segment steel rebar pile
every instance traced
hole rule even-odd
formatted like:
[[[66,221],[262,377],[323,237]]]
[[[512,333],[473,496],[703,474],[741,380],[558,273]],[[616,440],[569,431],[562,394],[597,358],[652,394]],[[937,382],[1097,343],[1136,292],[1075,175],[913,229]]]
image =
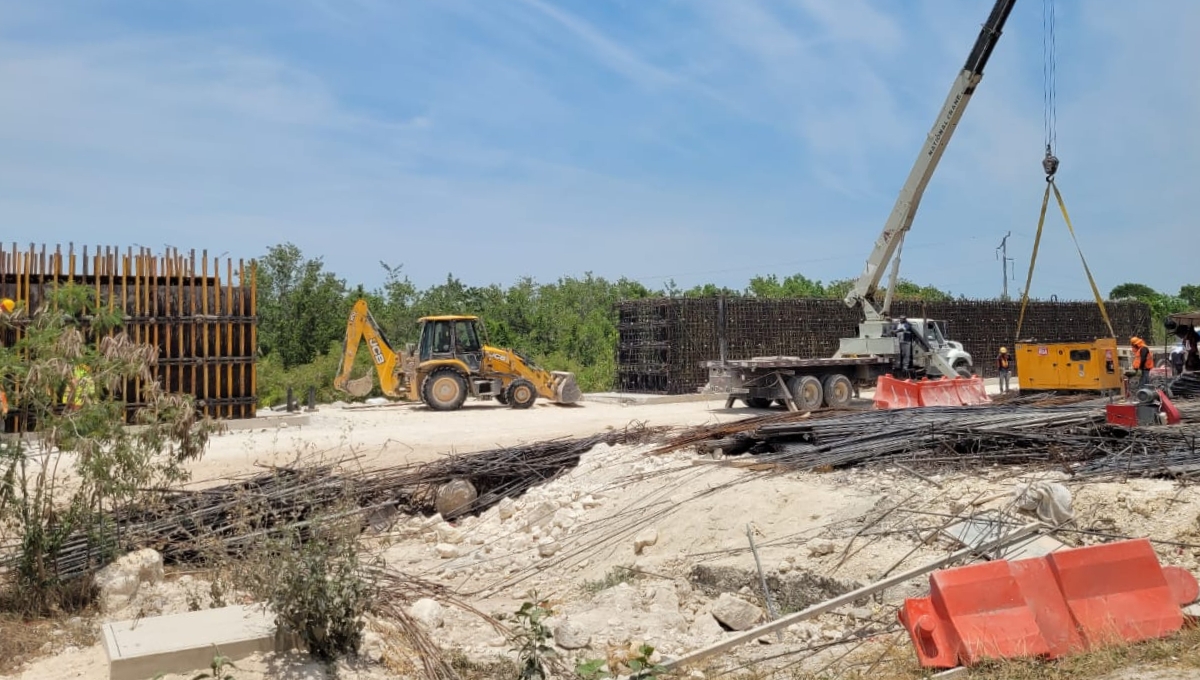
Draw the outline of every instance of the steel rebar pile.
[[[721,358],[744,359],[759,356],[832,357],[840,338],[857,335],[858,312],[836,299],[667,298],[625,301],[618,305],[618,372],[616,388],[623,391],[674,393],[694,392],[708,381],[702,362]],[[976,371],[988,377],[995,374],[993,359],[1001,346],[1012,346],[1021,304],[1017,302],[955,300],[940,302],[895,301],[892,314],[947,320],[950,338],[961,342],[976,360]],[[1095,302],[1033,301],[1028,305],[1021,336],[1045,342],[1072,341],[1109,336]],[[1146,303],[1125,301],[1105,303],[1117,336],[1123,343],[1132,335],[1146,336],[1150,333],[1151,311]]]
[[[1104,454],[1086,462],[1073,471],[1078,477],[1103,479],[1122,479],[1132,477],[1160,477],[1187,480],[1200,476],[1200,427],[1192,425],[1171,428],[1153,427],[1134,428],[1125,437],[1114,441],[1107,447]]]
[[[939,407],[884,411],[870,411],[821,419],[763,424],[726,436],[720,443],[726,454],[751,453],[763,461],[797,469],[826,469],[889,461],[932,464],[1052,462],[1066,464],[1094,458],[1107,438],[1103,405],[1094,401],[1048,408],[1021,406]]]
[[[1171,397],[1178,399],[1193,399],[1200,398],[1200,374],[1192,373],[1185,373],[1169,382],[1168,386]]]
[[[199,490],[161,490],[149,504],[117,511],[111,516],[121,548],[155,548],[170,563],[199,563],[214,555],[237,554],[281,529],[306,527],[314,522],[395,507],[409,513],[433,514],[436,495],[443,484],[455,480],[468,480],[478,491],[477,499],[456,511],[454,516],[485,511],[506,497],[512,498],[575,467],[581,456],[598,444],[636,443],[658,434],[657,428],[635,428],[582,438],[556,440],[453,456],[434,462],[376,469],[329,465],[279,468],[220,486]],[[55,572],[62,580],[77,577],[101,567],[89,536],[80,535],[69,541],[57,556]],[[15,550],[0,551],[0,572],[15,565],[17,557]]]

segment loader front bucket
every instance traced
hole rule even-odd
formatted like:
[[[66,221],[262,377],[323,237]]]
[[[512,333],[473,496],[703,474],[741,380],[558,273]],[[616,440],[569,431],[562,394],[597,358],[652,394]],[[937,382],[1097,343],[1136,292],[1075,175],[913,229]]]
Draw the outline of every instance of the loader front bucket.
[[[573,373],[561,371],[553,371],[552,374],[555,378],[555,397],[554,402],[562,404],[572,404],[576,403],[582,399],[582,393],[577,383]]]

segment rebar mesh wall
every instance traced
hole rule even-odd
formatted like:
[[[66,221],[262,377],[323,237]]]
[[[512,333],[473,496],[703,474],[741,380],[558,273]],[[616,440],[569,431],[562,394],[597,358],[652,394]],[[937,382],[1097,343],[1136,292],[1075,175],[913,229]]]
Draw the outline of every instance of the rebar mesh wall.
[[[13,246],[0,246],[0,294],[26,305],[27,309],[36,310],[53,287],[70,283],[94,289],[98,305],[123,312],[126,332],[133,341],[158,347],[156,378],[168,392],[192,394],[205,414],[220,419],[253,418],[257,409],[256,384],[257,325],[254,268],[240,260],[209,258],[207,252],[182,254],[174,249],[158,256],[146,249],[86,248],[77,253],[73,247]],[[143,385],[135,383],[124,390],[130,413],[141,404]],[[7,330],[0,340],[10,346],[19,338],[20,329]],[[6,425],[10,431],[19,426],[19,412],[14,412]]]
[[[618,304],[619,335],[617,389],[622,391],[674,394],[693,392],[708,381],[700,362],[720,358],[722,341],[728,359],[762,356],[833,356],[841,337],[855,337],[860,313],[838,300],[818,299],[672,298],[628,301]],[[995,374],[993,359],[1001,346],[1010,346],[1015,336],[1020,302],[960,301],[941,302],[893,302],[893,316],[924,317],[948,321],[950,338],[961,342],[976,361],[976,372],[989,377]],[[1107,337],[1108,331],[1094,302],[1033,301],[1028,304],[1021,334],[1023,338],[1054,342]],[[1106,302],[1106,307],[1119,340],[1123,343],[1132,335],[1149,336],[1151,323],[1150,307],[1143,302]]]

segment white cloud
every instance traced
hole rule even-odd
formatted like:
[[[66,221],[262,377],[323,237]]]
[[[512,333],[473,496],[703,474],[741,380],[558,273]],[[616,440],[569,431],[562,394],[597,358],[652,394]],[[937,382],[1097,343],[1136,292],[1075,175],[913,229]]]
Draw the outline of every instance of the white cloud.
[[[856,276],[992,0],[926,0],[920,4],[829,0],[707,0],[622,6],[616,20],[604,20],[585,5],[540,0],[506,3],[452,0],[437,3],[341,2],[275,3],[271,32],[247,19],[234,30],[170,32],[100,20],[67,3],[0,3],[0,88],[12,95],[0,109],[0,209],[14,228],[44,241],[186,242],[250,256],[283,239],[295,241],[353,280],[377,280],[377,259],[399,262],[420,282],[436,281],[452,270],[472,282],[508,281],[527,273],[543,278],[591,270],[608,275],[675,276],[682,286],[709,280],[740,286],[750,275],[797,271],[825,280]],[[1162,0],[1159,10],[1110,2],[1059,4],[1061,183],[1087,255],[1105,290],[1128,278],[1171,289],[1189,272],[1194,186],[1200,177],[1197,73],[1200,6],[1184,0]],[[1020,272],[1029,253],[1041,189],[1041,40],[1039,3],[1018,4],[985,78],[928,192],[905,250],[904,276],[970,294],[999,292],[995,245],[1008,229]],[[1073,248],[1057,215],[1046,240],[1034,292],[1088,291]],[[320,34],[328,44],[272,39],[284,24]],[[1165,244],[1137,264],[1131,243]]]

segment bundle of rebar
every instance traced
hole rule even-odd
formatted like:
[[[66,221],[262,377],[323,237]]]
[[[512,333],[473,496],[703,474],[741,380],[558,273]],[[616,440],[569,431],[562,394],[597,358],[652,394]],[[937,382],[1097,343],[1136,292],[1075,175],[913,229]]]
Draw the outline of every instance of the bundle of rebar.
[[[702,362],[720,359],[745,359],[760,356],[828,357],[837,350],[840,338],[857,336],[859,312],[834,299],[762,299],[746,297],[714,298],[667,298],[624,301],[618,305],[618,372],[616,389],[627,391],[669,393],[691,393],[704,386],[708,377]],[[1011,346],[1016,336],[1020,302],[955,300],[938,302],[895,301],[892,306],[893,316],[921,317],[947,321],[949,338],[961,342],[975,359],[975,371],[986,376],[995,375],[994,360],[1001,346]],[[1022,339],[1050,342],[1079,341],[1108,336],[1108,330],[1095,302],[1030,301],[1021,330]],[[1150,307],[1143,302],[1124,301],[1105,304],[1118,338],[1122,342],[1133,335],[1148,337],[1151,325]]]
[[[1108,437],[1103,402],[1093,401],[1047,408],[1025,406],[933,407],[898,410],[880,410],[801,420],[793,418],[746,427],[735,424],[714,432],[717,446],[729,454],[747,453],[789,469],[829,469],[880,462],[909,462],[918,464],[1049,463],[1067,465],[1095,457]],[[698,435],[668,443],[663,449],[670,449],[685,442],[698,443],[704,441]]]
[[[1144,427],[1131,429],[1122,439],[1110,441],[1103,453],[1077,467],[1073,472],[1078,476],[1087,478],[1120,479],[1132,477],[1159,477],[1187,480],[1200,476],[1200,426],[1186,425],[1178,427]]]
[[[218,486],[197,490],[162,490],[151,494],[151,500],[139,506],[120,509],[111,516],[118,544],[124,549],[155,548],[168,563],[198,563],[216,555],[239,554],[282,529],[303,529],[314,522],[390,509],[433,515],[438,490],[449,481],[466,480],[477,490],[477,498],[457,508],[448,518],[485,511],[506,497],[513,498],[576,467],[582,455],[599,444],[637,443],[658,434],[661,429],[638,427],[581,438],[565,438],[448,457],[438,461],[371,470],[345,464],[281,467]],[[93,539],[81,533],[69,540],[57,554],[54,571],[61,580],[77,577],[101,567]],[[15,565],[19,555],[13,550],[0,552],[0,571]]]

